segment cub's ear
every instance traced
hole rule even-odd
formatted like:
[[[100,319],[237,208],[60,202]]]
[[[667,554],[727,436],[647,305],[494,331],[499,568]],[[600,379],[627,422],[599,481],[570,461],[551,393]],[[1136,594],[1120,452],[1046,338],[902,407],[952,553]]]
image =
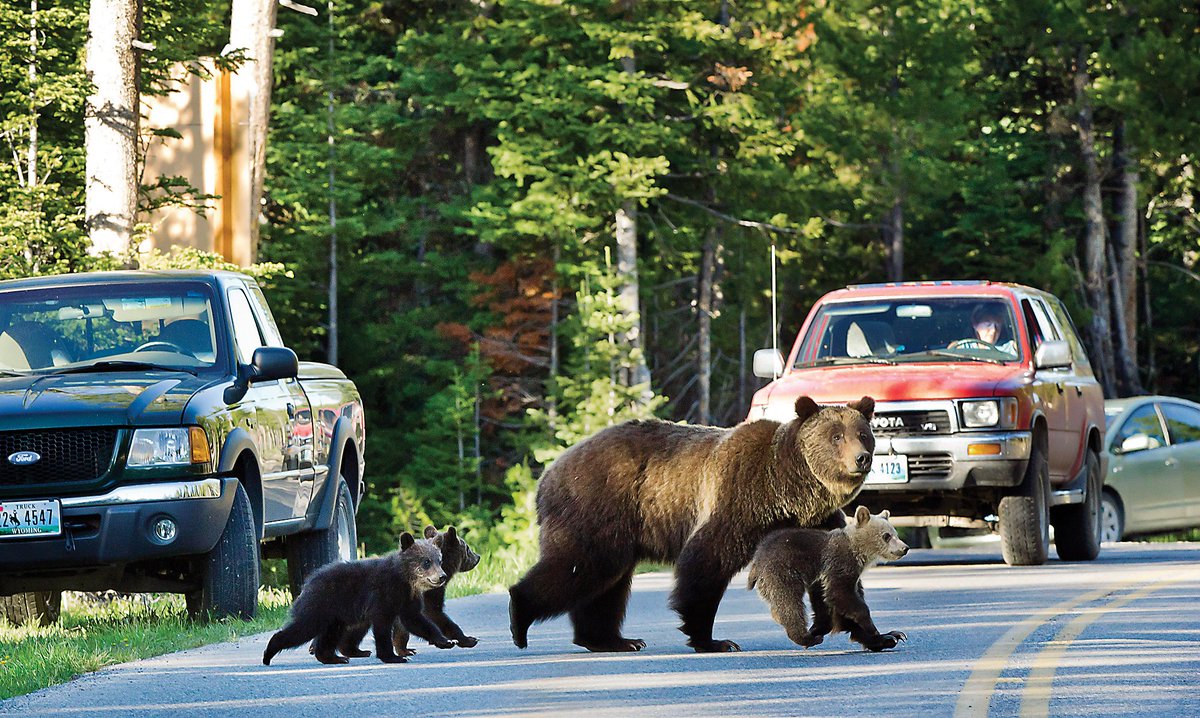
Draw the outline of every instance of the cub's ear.
[[[870,422],[873,415],[875,404],[874,398],[865,396],[856,402],[850,402],[847,406],[858,411]]]
[[[406,550],[415,544],[415,540],[412,534],[407,532],[403,532],[400,537],[400,544],[401,550]]]
[[[820,407],[814,400],[807,396],[801,396],[797,398],[794,406],[797,417],[796,422],[802,423],[816,414],[820,411]]]
[[[886,520],[890,518],[890,511],[885,509],[878,515],[882,518]]]
[[[855,519],[857,526],[862,526],[868,523],[870,519],[870,512],[868,508],[864,506],[857,506],[855,513]]]
[[[457,535],[456,528],[453,526],[449,526],[446,531],[445,535],[447,540],[452,542],[457,539]]]
[[[438,533],[437,529],[434,526],[430,525],[425,527],[423,532],[424,538],[429,539],[436,537]]]

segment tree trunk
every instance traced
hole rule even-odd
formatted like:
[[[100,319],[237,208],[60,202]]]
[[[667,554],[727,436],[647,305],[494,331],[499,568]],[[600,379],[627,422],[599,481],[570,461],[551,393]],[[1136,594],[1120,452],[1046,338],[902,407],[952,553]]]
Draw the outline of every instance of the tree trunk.
[[[1123,321],[1125,343],[1120,348],[1120,358],[1122,362],[1126,394],[1134,395],[1143,393],[1138,370],[1137,325],[1137,305],[1138,289],[1137,254],[1140,220],[1140,211],[1137,186],[1139,179],[1134,149],[1126,143],[1126,124],[1123,119],[1118,125],[1114,138],[1115,153],[1114,168],[1118,173],[1121,189],[1121,216],[1115,243],[1116,271],[1120,282],[1121,296],[1113,295],[1115,308],[1114,317]]]
[[[888,272],[889,280],[895,282],[903,281],[904,275],[904,241],[903,218],[903,198],[898,196],[889,212],[887,233],[889,241],[888,252],[889,261]]]
[[[653,395],[649,386],[651,379],[649,370],[642,347],[637,251],[637,200],[626,199],[616,213],[615,228],[617,251],[617,271],[620,282],[619,301],[625,313],[633,322],[633,327],[620,339],[631,350],[633,365],[625,379],[630,387],[646,384],[643,400],[649,400]],[[635,63],[633,57],[621,58],[622,71],[631,74],[635,73]]]
[[[123,257],[128,253],[135,223],[137,203],[137,147],[139,118],[137,60],[131,43],[137,39],[140,9],[137,0],[92,0],[89,11],[89,36],[86,53],[85,70],[94,89],[85,102],[85,227],[92,242],[92,254],[111,253]]]
[[[30,52],[28,67],[30,114],[30,131],[27,158],[27,188],[36,189],[38,182],[38,169],[37,160],[39,116],[37,94],[37,53],[38,49],[37,28],[37,21],[38,7],[37,0],[31,0],[30,11],[30,36],[29,40]]]
[[[700,423],[712,424],[711,401],[712,353],[711,339],[714,308],[716,272],[721,249],[719,231],[715,225],[708,229],[702,251],[700,272],[697,290],[698,345],[698,406]]]
[[[232,0],[229,46],[246,50],[247,62],[239,71],[249,73],[248,94],[248,133],[250,165],[250,257],[257,258],[257,252],[265,170],[265,155],[269,124],[272,83],[272,64],[274,41],[270,31],[275,27],[277,4],[275,0]]]
[[[1113,350],[1109,322],[1111,315],[1109,289],[1106,280],[1106,258],[1107,236],[1103,210],[1100,173],[1098,165],[1093,125],[1093,111],[1086,93],[1090,85],[1090,78],[1087,68],[1087,52],[1081,48],[1074,74],[1074,87],[1078,110],[1078,130],[1082,166],[1084,171],[1083,210],[1085,219],[1084,287],[1092,317],[1089,332],[1093,358],[1100,370],[1099,379],[1106,397],[1116,396]]]

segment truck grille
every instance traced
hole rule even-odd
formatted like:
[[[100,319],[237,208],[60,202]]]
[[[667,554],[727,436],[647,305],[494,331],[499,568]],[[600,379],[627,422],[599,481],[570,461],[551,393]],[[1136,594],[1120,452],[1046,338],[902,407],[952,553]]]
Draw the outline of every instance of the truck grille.
[[[946,452],[936,454],[908,454],[909,478],[932,479],[940,479],[948,477],[952,468],[952,456]]]
[[[110,467],[117,441],[118,428],[90,428],[86,429],[56,429],[16,432],[0,432],[0,490],[41,484],[60,485],[94,481],[102,477]],[[41,457],[35,463],[15,465],[8,458],[20,452],[34,452]]]
[[[942,434],[949,434],[951,429],[948,411],[943,410],[912,410],[881,413],[874,416],[871,421],[872,432],[878,437],[911,436],[920,436]]]

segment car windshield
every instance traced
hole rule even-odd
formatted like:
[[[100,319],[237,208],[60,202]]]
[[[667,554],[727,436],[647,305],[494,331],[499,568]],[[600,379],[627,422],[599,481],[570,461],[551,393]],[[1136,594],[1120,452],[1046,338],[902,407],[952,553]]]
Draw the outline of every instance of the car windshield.
[[[826,304],[820,308],[809,329],[796,360],[796,367],[832,365],[917,363],[922,362],[977,362],[1001,364],[1021,361],[1022,355],[1011,304],[999,298],[947,298],[943,299],[900,299]]]
[[[160,369],[195,371],[216,366],[219,359],[210,291],[200,283],[142,284],[113,284],[102,286],[43,288],[0,292],[0,372],[8,374]]]

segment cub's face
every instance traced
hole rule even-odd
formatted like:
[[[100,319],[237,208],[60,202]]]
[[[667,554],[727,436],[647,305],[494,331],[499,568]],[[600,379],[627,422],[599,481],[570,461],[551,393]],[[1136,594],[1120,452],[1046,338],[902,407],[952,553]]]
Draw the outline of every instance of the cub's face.
[[[813,473],[835,492],[846,496],[848,500],[856,495],[871,467],[875,440],[869,421],[873,414],[874,402],[869,396],[844,406],[818,408],[807,396],[796,403],[798,416],[803,417],[801,401],[808,403],[809,418],[803,420],[799,435],[803,452]]]
[[[906,555],[909,550],[908,545],[899,539],[894,528],[889,521],[890,513],[886,510],[877,515],[871,515],[866,506],[859,506],[856,510],[854,518],[848,521],[846,531],[857,554],[866,558],[870,562],[881,561],[894,561]]]
[[[451,526],[444,532],[439,532],[432,526],[427,526],[424,531],[424,536],[440,549],[442,556],[442,564],[444,569],[451,572],[463,572],[470,571],[478,565],[480,558],[457,532],[455,527]]]
[[[405,533],[401,537],[401,558],[409,584],[417,591],[425,591],[445,585],[448,577],[442,566],[442,558],[440,550],[429,540],[415,540],[411,534]]]

